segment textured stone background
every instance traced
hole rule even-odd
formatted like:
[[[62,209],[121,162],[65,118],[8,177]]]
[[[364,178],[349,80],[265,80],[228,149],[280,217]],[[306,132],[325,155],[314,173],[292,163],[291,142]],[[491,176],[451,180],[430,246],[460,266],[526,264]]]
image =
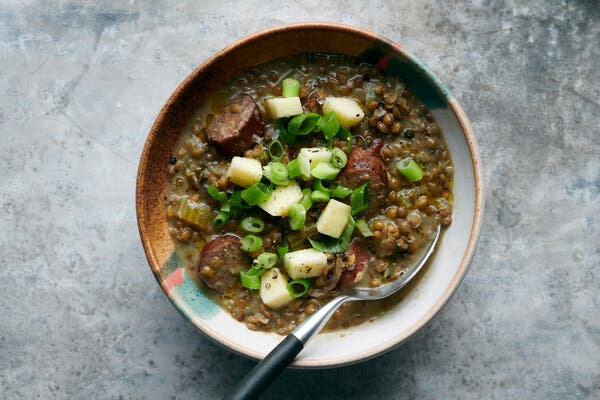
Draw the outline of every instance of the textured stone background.
[[[305,20],[333,20],[372,29],[406,46],[447,81],[473,122],[484,160],[487,202],[484,230],[472,268],[453,300],[421,334],[399,349],[366,363],[335,370],[286,372],[263,398],[310,399],[596,399],[600,398],[600,127],[600,4],[592,1],[419,1],[411,5],[398,1],[287,2],[239,1],[42,1],[4,0],[0,10],[0,399],[52,398],[218,399],[254,365],[213,344],[177,313],[159,289],[146,266],[135,223],[134,186],[137,163],[147,133],[159,109],[176,85],[195,67],[215,51],[251,32],[280,23]]]

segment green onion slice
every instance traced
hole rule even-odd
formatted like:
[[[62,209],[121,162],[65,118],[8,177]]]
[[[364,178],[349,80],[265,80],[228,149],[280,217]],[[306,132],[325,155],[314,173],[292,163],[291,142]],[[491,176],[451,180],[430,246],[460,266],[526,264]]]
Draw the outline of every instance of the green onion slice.
[[[282,80],[282,93],[283,97],[299,97],[300,83],[298,80],[291,78],[286,78]]]
[[[319,126],[328,142],[331,142],[338,132],[340,128],[340,124],[336,117],[334,112],[330,112],[322,117],[319,122]]]
[[[277,128],[278,132],[278,139],[283,143],[288,145],[292,145],[296,142],[296,137],[289,134],[286,129],[287,124],[289,119],[287,118],[281,118],[274,120],[274,123]]]
[[[243,190],[235,190],[229,199],[224,205],[227,204],[231,209],[232,212],[234,208],[235,209],[240,209],[244,210],[247,209],[252,208],[253,205],[247,202],[245,198],[242,196]]]
[[[245,287],[249,289],[259,289],[260,287],[260,277],[259,275],[251,274],[249,273],[253,270],[252,269],[248,271],[241,270],[240,273],[240,278],[241,284]]]
[[[350,131],[342,127],[341,127],[338,132],[336,136],[337,137],[342,140],[344,140],[348,142],[347,151],[350,152],[352,145],[352,135]]]
[[[355,228],[355,222],[353,218],[349,216],[349,219],[340,238],[337,239],[329,238],[322,242],[319,242],[312,239],[308,239],[314,249],[328,253],[340,253],[346,251],[349,246],[351,237],[353,232]]]
[[[324,181],[320,180],[315,180],[313,184],[313,190],[317,190],[329,193],[330,192],[330,188],[324,185]]]
[[[332,150],[332,155],[330,161],[330,162],[333,167],[340,168],[340,169],[346,166],[348,158],[346,154],[340,148],[336,147],[335,146]]]
[[[422,179],[423,175],[422,169],[412,158],[408,157],[399,161],[396,165],[397,169],[411,182],[416,182]]]
[[[339,185],[333,188],[330,193],[332,197],[343,199],[345,198],[353,192],[353,190],[349,188]]]
[[[315,177],[322,180],[333,180],[337,176],[341,169],[334,167],[328,163],[323,162],[316,165],[311,171],[311,175]]]
[[[222,211],[213,219],[213,224],[216,228],[220,228],[225,225],[228,221],[230,217],[230,213]]]
[[[272,160],[277,161],[281,160],[285,154],[285,149],[283,145],[280,141],[276,139],[270,142],[267,149],[268,153]]]
[[[269,269],[275,266],[277,262],[278,258],[277,254],[273,253],[265,252],[266,253],[261,253],[254,261],[254,267],[259,268],[265,269]]]
[[[254,235],[247,235],[243,237],[245,238],[242,238],[242,242],[241,247],[243,251],[249,252],[253,252],[259,250],[262,245],[262,240],[261,238]]]
[[[289,179],[294,179],[301,175],[301,173],[299,165],[299,160],[296,158],[288,162],[287,167],[288,175]]]
[[[285,185],[289,183],[288,172],[286,165],[278,161],[273,161],[263,168],[264,172],[263,175],[271,182],[276,185]]]
[[[282,245],[284,244],[277,246],[277,254],[280,259],[283,259],[285,255],[289,252],[289,246],[288,244]]]
[[[302,192],[303,196],[299,202],[299,204],[303,206],[306,211],[308,211],[312,205],[313,203],[313,199],[312,201],[311,194],[312,192],[310,188],[306,188],[302,190]]]
[[[215,186],[211,184],[208,188],[207,191],[210,196],[214,199],[220,202],[224,202],[228,199],[227,194],[223,191],[219,191]]]
[[[241,191],[241,198],[250,205],[255,205],[260,203],[266,200],[271,195],[271,191],[266,185],[261,182],[258,182]]]
[[[252,266],[246,273],[246,275],[257,276],[261,277],[260,276],[266,271],[264,269],[254,266]]]
[[[367,209],[369,201],[368,200],[367,185],[366,183],[361,186],[355,189],[352,193],[350,198],[351,212],[353,216]]]
[[[366,219],[360,218],[362,219],[358,219],[355,223],[356,228],[358,229],[362,236],[367,237],[373,236],[372,232],[369,228],[365,220]]]
[[[328,202],[330,199],[330,194],[331,193],[318,190],[316,190],[311,193],[311,200],[315,202]]]
[[[306,113],[304,114],[300,114],[292,118],[289,122],[287,131],[290,135],[295,136],[301,136],[306,135],[312,131],[318,123],[321,117],[319,114],[313,113]]]
[[[240,224],[241,228],[246,232],[251,233],[258,233],[264,230],[265,224],[261,219],[254,217],[247,217],[241,220]]]
[[[311,282],[307,279],[303,278],[300,278],[289,281],[287,285],[287,289],[289,293],[292,298],[298,298],[304,296],[308,291],[311,287]]]
[[[300,230],[304,227],[306,219],[306,210],[302,204],[297,203],[291,206],[289,210],[289,225],[292,230]]]

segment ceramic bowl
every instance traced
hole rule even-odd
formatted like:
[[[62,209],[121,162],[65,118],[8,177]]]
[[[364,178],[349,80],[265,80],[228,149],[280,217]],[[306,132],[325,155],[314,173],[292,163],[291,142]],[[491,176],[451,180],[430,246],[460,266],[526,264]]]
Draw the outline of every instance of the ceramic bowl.
[[[220,308],[190,281],[173,249],[174,245],[168,231],[165,203],[166,183],[168,163],[180,133],[194,112],[210,93],[251,67],[273,59],[302,52],[335,52],[359,57],[382,68],[387,74],[399,76],[432,111],[440,125],[448,144],[455,167],[454,205],[453,222],[444,235],[433,261],[416,284],[407,289],[396,306],[373,321],[338,332],[320,334],[308,345],[292,365],[307,368],[333,367],[359,362],[379,355],[401,344],[425,326],[449,300],[463,279],[474,253],[480,230],[484,205],[482,168],[475,137],[467,117],[444,83],[422,63],[399,46],[373,33],[349,26],[326,23],[302,23],[277,27],[248,36],[225,48],[194,70],[177,88],[161,110],[149,134],[142,154],[137,178],[136,203],[139,231],[149,264],[163,290],[179,311],[207,336],[238,354],[257,359],[262,358],[283,338],[276,334],[251,331]]]

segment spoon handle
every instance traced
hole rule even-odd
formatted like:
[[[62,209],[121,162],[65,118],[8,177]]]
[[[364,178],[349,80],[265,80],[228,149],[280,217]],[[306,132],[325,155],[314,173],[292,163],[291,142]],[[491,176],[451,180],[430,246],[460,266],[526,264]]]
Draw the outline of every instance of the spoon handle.
[[[278,376],[284,371],[288,364],[292,362],[298,353],[302,350],[304,346],[301,341],[292,334],[290,334],[281,342],[258,364],[248,373],[238,385],[232,395],[230,395],[229,400],[248,400],[257,399]]]
[[[301,324],[281,342],[261,361],[242,379],[234,391],[228,398],[230,400],[250,400],[257,399],[294,359],[311,337],[320,331],[330,317],[341,304],[350,299],[348,296],[342,295],[332,300],[308,318]]]

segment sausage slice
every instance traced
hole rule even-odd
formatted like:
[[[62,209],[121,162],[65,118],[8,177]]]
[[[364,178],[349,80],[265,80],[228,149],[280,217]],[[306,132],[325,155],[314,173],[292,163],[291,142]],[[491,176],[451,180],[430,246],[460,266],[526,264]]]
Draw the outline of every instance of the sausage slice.
[[[197,265],[197,269],[198,275],[209,288],[220,294],[229,293],[240,286],[239,270],[250,268],[251,259],[241,250],[241,239],[233,235],[222,235],[215,238],[206,245],[201,251]]]
[[[355,283],[357,277],[360,272],[365,270],[368,266],[370,258],[369,254],[362,244],[361,244],[356,239],[351,245],[346,252],[347,260],[349,260],[349,264],[342,274],[338,282],[338,287],[340,291],[344,290]]]
[[[206,130],[208,140],[215,145],[224,155],[231,156],[239,155],[252,146],[253,140],[253,135],[262,135],[263,123],[259,108],[252,96],[245,94],[240,94],[227,105],[222,112],[215,116]]]
[[[376,214],[384,204],[388,193],[388,180],[384,165],[382,161],[373,149],[354,148],[349,154],[347,164],[337,177],[336,182],[342,185],[354,189],[366,183],[368,184],[369,206],[365,212],[368,214]]]

